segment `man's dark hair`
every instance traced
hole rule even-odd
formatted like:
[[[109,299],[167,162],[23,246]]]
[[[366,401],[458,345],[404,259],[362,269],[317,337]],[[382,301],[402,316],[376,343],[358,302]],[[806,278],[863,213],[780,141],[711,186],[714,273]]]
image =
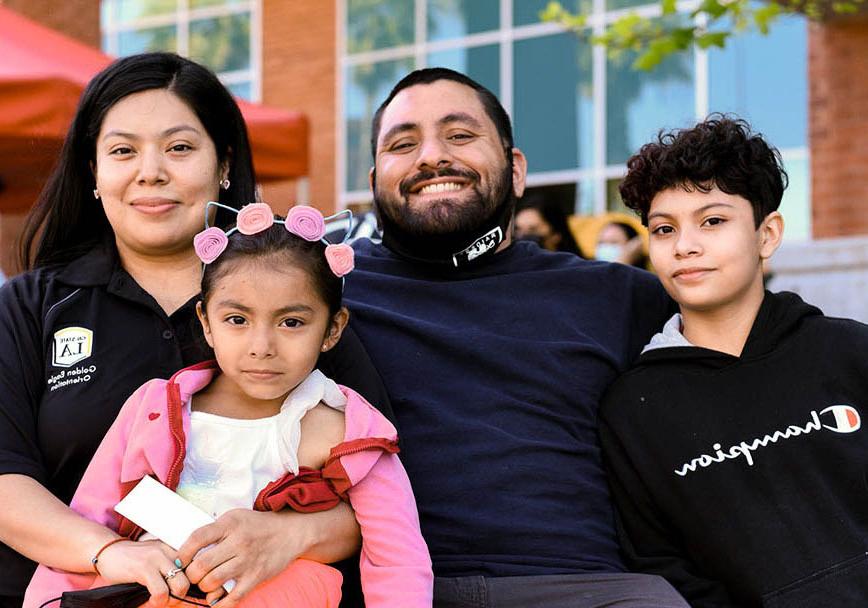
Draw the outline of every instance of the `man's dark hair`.
[[[498,99],[490,90],[463,74],[447,68],[435,67],[416,70],[408,74],[395,85],[385,100],[377,109],[372,119],[371,142],[372,157],[376,160],[377,141],[381,126],[382,116],[386,108],[398,93],[405,89],[416,85],[429,84],[442,80],[452,81],[467,86],[475,91],[488,116],[494,123],[503,144],[511,153],[514,143],[510,118]]]
[[[659,133],[656,141],[645,145],[627,161],[628,173],[618,188],[624,203],[639,214],[647,227],[650,204],[659,192],[672,188],[681,188],[687,191],[698,190],[706,193],[715,187],[728,194],[741,196],[751,203],[757,228],[767,215],[778,208],[788,181],[779,151],[765,142],[761,135],[752,133],[750,125],[743,119],[715,113],[692,128]]]

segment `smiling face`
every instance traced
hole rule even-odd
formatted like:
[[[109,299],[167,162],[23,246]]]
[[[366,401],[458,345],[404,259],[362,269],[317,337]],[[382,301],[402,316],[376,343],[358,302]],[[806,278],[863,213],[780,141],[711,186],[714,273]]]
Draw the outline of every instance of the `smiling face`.
[[[651,261],[668,293],[677,301],[683,311],[715,312],[727,307],[737,307],[746,302],[758,305],[763,296],[762,261],[770,257],[780,243],[783,227],[782,216],[777,212],[770,213],[756,229],[752,205],[742,196],[726,194],[715,187],[707,193],[696,190],[688,192],[679,187],[660,191],[651,202],[648,218]]]
[[[210,291],[204,311],[201,305],[197,308],[208,344],[213,348],[222,374],[218,379],[226,390],[239,402],[250,406],[251,411],[275,413],[287,394],[301,382],[314,368],[319,355],[336,344],[347,321],[347,313],[344,308],[333,318],[306,271],[286,263],[285,256],[271,256],[266,258],[242,259],[232,262]]]
[[[94,169],[96,184],[106,216],[113,229],[121,257],[130,252],[148,256],[172,254],[192,249],[192,237],[203,228],[205,204],[210,200],[217,200],[219,184],[229,169],[219,166],[215,145],[191,108],[173,93],[165,89],[155,89],[129,95],[118,102],[106,113],[97,139]]]
[[[494,124],[473,89],[454,81],[439,80],[430,84],[415,85],[402,90],[384,110],[378,136],[375,169],[370,176],[377,208],[394,222],[413,234],[440,234],[474,229],[490,217],[512,189],[518,196],[523,192],[526,163],[520,151],[513,148],[513,166],[509,164],[506,150]]]

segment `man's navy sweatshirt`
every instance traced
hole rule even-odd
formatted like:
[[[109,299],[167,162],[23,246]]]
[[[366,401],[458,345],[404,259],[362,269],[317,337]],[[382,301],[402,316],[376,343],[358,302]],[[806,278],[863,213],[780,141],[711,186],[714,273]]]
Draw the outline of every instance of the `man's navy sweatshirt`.
[[[597,409],[603,390],[638,356],[639,351],[672,312],[671,303],[654,275],[627,266],[588,261],[569,254],[543,252],[535,245],[521,241],[465,270],[409,263],[382,246],[363,241],[356,244],[356,269],[347,278],[345,297],[355,327],[389,391],[398,424],[404,464],[410,476],[419,507],[422,527],[438,576],[500,576],[622,571],[613,524],[613,515],[597,437]]]

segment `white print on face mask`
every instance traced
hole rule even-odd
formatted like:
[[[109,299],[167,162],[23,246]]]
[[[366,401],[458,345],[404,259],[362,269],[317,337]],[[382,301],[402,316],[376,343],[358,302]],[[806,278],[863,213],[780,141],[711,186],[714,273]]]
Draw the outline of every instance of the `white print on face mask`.
[[[778,430],[749,442],[745,441],[723,450],[720,443],[713,444],[714,455],[704,454],[691,460],[680,468],[674,471],[676,475],[683,477],[700,467],[705,468],[713,464],[743,457],[750,467],[754,464],[753,452],[772,443],[820,430],[825,429],[838,433],[852,433],[858,431],[861,427],[861,418],[857,410],[849,405],[833,405],[821,410],[818,415],[817,410],[811,411],[811,419],[805,426],[791,425],[782,431]],[[830,413],[832,419],[831,424],[822,424],[819,417]]]

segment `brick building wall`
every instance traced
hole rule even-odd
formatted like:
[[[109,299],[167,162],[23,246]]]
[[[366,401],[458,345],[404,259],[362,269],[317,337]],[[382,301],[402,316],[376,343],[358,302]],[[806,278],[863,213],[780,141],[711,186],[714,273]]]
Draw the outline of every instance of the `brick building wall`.
[[[99,2],[95,0],[0,0],[0,4],[25,16],[96,48],[100,48],[100,9]]]
[[[336,146],[336,4],[335,0],[262,0],[262,103],[303,112],[308,117],[310,134],[309,145],[310,170],[308,202],[325,211],[334,211],[336,194],[335,154]],[[266,188],[265,195],[274,203],[280,203],[283,196],[292,196],[292,190]]]
[[[849,18],[811,25],[809,37],[809,118],[811,161],[813,237],[818,239],[841,236],[868,234],[868,111],[868,17]]]
[[[87,44],[98,48],[100,39],[100,24],[99,3],[92,0],[66,0],[59,2],[52,0],[0,0],[0,4],[42,24],[60,31]],[[0,267],[6,275],[12,275],[20,270],[17,261],[17,242],[24,223],[25,213],[5,213],[0,213]]]

